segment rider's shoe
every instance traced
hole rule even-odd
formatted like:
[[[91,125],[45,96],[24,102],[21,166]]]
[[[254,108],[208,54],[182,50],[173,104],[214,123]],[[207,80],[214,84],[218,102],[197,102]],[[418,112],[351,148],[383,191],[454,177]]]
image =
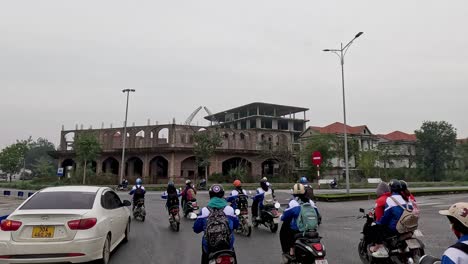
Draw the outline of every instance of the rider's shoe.
[[[389,257],[388,252],[388,251],[384,246],[380,246],[382,247],[379,247],[376,251],[372,253],[372,256],[376,258],[387,258]]]

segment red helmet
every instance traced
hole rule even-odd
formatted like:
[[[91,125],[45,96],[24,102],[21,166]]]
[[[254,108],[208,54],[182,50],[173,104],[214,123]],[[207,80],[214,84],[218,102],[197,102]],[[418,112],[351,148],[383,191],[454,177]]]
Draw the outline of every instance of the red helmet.
[[[235,180],[233,183],[234,186],[236,187],[240,187],[242,183],[241,182],[240,180]]]

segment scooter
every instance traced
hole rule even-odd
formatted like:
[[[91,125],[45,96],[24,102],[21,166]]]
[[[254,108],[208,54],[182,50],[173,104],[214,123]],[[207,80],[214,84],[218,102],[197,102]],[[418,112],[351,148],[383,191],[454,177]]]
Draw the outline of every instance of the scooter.
[[[135,219],[143,222],[145,221],[146,213],[144,203],[144,199],[140,199],[136,201],[136,203],[135,207],[133,211],[133,215]]]
[[[179,211],[179,207],[180,206],[176,205],[169,208],[170,217],[169,220],[171,229],[176,232],[178,232],[180,228],[180,220]]]
[[[294,251],[294,255],[287,254],[283,254],[283,264],[328,264],[328,261],[325,259],[326,253],[324,245],[321,242],[321,238],[317,232],[313,231],[311,232],[296,234],[295,238]]]
[[[250,237],[252,231],[252,227],[248,220],[248,210],[244,210],[236,209],[235,212],[239,220],[239,228],[235,230],[237,232],[247,237]]]
[[[237,264],[237,261],[235,253],[231,250],[223,250],[210,254],[209,257],[209,264]]]
[[[407,264],[420,263],[420,259],[424,254],[424,244],[416,236],[422,236],[422,234],[418,229],[414,232],[410,232],[386,238],[384,241],[384,245],[387,249],[389,253],[388,257],[384,258],[379,258],[373,257],[368,243],[364,235],[364,231],[360,242],[358,246],[358,252],[362,262],[365,264],[384,263],[400,263]],[[373,224],[374,220],[374,213],[372,209],[367,213],[362,208],[358,211],[364,215],[357,218],[365,218],[366,220],[363,230]]]
[[[281,214],[279,211],[280,207],[280,203],[276,202],[275,203],[274,205],[264,205],[263,209],[261,209],[260,214],[260,219],[256,219],[254,218],[252,222],[254,227],[258,227],[261,224],[269,228],[272,233],[276,233],[278,229],[278,226]]]
[[[425,256],[421,257],[419,264],[441,264],[441,260],[435,257],[428,255],[423,255]]]

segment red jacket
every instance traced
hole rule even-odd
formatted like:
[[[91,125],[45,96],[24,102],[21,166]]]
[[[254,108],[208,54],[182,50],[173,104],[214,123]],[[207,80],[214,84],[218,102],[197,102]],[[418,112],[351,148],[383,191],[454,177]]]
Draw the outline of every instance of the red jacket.
[[[380,219],[384,214],[386,203],[387,198],[391,196],[391,194],[392,193],[389,192],[385,193],[376,200],[375,211],[375,220],[376,222],[380,220]]]

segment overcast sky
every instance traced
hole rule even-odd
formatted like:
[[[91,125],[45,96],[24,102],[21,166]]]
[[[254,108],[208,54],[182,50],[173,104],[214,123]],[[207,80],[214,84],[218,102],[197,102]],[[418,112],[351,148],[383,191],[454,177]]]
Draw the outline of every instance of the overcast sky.
[[[174,117],[177,123],[183,122],[200,105],[206,106],[213,112],[257,101],[306,107],[311,109],[308,113],[309,125],[323,125],[342,120],[341,77],[339,61],[335,55],[321,51],[326,48],[338,48],[340,41],[347,42],[359,31],[365,32],[351,47],[345,61],[345,77],[349,125],[367,124],[373,133],[386,133],[397,130],[413,133],[426,120],[445,120],[456,126],[459,138],[468,137],[468,34],[468,1],[438,1],[356,1],[310,1],[252,1],[191,0],[187,1],[66,1],[32,0],[28,1],[4,1],[0,10],[0,149],[18,139],[45,137],[58,144],[61,125],[72,130],[77,123],[95,127],[123,124],[126,99],[121,89],[132,88],[138,91],[131,95],[129,121],[141,125],[151,122],[168,123]],[[193,122],[201,122],[202,114]]]

